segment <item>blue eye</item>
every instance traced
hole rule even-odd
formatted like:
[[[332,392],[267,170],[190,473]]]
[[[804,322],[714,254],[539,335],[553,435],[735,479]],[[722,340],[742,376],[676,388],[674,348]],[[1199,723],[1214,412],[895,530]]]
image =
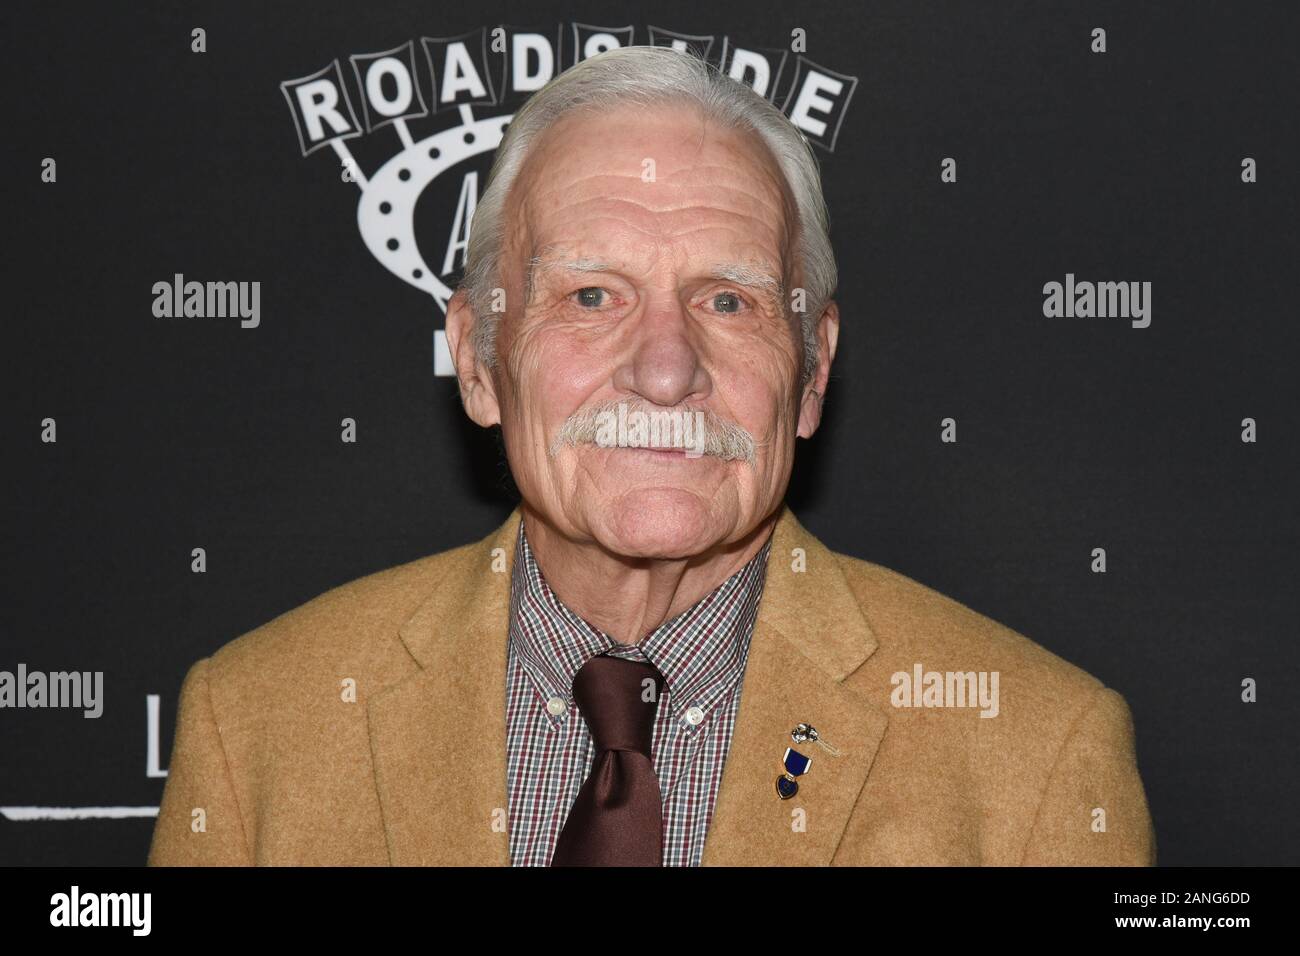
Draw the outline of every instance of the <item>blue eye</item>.
[[[733,314],[739,311],[743,304],[741,299],[737,294],[730,292],[724,292],[714,295],[713,300],[716,309],[724,313]]]
[[[605,290],[599,287],[584,287],[576,292],[578,303],[585,307],[597,307],[603,303],[605,294]]]

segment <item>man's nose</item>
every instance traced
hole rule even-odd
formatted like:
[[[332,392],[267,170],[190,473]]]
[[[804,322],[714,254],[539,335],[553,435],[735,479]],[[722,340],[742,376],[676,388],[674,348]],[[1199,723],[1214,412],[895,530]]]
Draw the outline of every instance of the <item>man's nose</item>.
[[[647,400],[663,406],[674,406],[688,400],[704,398],[710,387],[710,378],[702,362],[697,344],[692,338],[690,319],[681,303],[675,300],[651,306],[643,317],[635,332],[632,347],[615,373],[613,385],[618,389],[638,394]]]

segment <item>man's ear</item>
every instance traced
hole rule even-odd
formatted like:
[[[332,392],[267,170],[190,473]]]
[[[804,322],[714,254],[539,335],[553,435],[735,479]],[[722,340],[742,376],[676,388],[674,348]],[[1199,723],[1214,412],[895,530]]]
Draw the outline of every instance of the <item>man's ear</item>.
[[[501,423],[499,403],[491,373],[480,361],[473,343],[472,329],[476,320],[464,289],[458,289],[449,300],[446,321],[446,334],[448,346],[456,372],[462,402],[469,417],[482,427],[490,427]]]
[[[799,437],[810,438],[819,426],[831,367],[837,346],[839,323],[838,305],[833,301],[827,304],[818,320],[816,332],[819,344],[816,370],[804,387],[801,400],[798,433]]]

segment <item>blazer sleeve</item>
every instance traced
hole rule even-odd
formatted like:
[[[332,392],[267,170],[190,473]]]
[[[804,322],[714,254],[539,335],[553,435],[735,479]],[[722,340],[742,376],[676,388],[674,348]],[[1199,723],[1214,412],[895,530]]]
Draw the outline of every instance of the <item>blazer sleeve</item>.
[[[1156,839],[1145,793],[1136,764],[1134,727],[1130,709],[1121,694],[1100,686],[1075,721],[1056,757],[1022,857],[1022,865],[1154,866]]]
[[[213,709],[205,657],[191,667],[183,682],[179,699],[176,729],[168,774],[148,857],[148,866],[234,866],[253,864],[219,727]]]

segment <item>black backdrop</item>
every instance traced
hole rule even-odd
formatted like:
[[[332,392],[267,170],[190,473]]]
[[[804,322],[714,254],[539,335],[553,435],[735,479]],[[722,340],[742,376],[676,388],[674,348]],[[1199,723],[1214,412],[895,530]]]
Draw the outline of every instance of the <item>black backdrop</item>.
[[[358,185],[344,181],[330,147],[303,157],[281,84],[339,61],[360,117],[349,57],[505,23],[552,33],[578,23],[672,30],[776,49],[806,29],[809,61],[857,81],[832,150],[820,150],[841,273],[842,332],[824,430],[801,450],[790,498],[797,515],[831,547],[895,568],[1020,631],[1113,686],[1130,701],[1163,864],[1300,863],[1297,834],[1297,447],[1297,23],[1284,4],[995,3],[639,3],[316,3],[4,5],[4,168],[4,570],[0,606],[0,669],[104,671],[104,715],[92,721],[71,710],[0,710],[0,863],[143,863],[152,818],[31,819],[33,808],[156,807],[164,780],[148,775],[149,695],[159,696],[158,747],[166,767],[180,681],[191,662],[338,583],[480,537],[511,507],[493,440],[464,421],[451,378],[434,375],[432,337],[443,317],[430,296],[388,272],[366,249],[357,228]],[[189,279],[261,282],[261,325],[244,330],[236,319],[155,317],[152,286],[178,273]],[[1078,279],[1152,282],[1152,321],[1043,317],[1043,283]],[[415,210],[422,252],[440,263],[460,170]],[[401,148],[387,126],[348,141],[362,171],[373,171]],[[410,123],[416,138],[457,120],[454,112]],[[959,442],[940,442],[940,420],[957,420]],[[339,441],[342,418],[357,420],[357,443]],[[207,573],[191,573],[192,548],[206,548]],[[1241,702],[1242,679],[1258,681],[1258,703]],[[1094,547],[1107,549],[1107,573],[1089,570]],[[958,182],[940,182],[943,158],[957,160]],[[1107,53],[1090,52],[1094,27],[1107,30]],[[1258,442],[1241,441],[1242,419],[1258,421]],[[1258,183],[1242,182],[1243,158],[1258,162]],[[206,30],[207,52],[191,52],[193,28]],[[57,182],[41,181],[44,158],[57,160]],[[45,418],[57,421],[57,443],[40,440]]]

